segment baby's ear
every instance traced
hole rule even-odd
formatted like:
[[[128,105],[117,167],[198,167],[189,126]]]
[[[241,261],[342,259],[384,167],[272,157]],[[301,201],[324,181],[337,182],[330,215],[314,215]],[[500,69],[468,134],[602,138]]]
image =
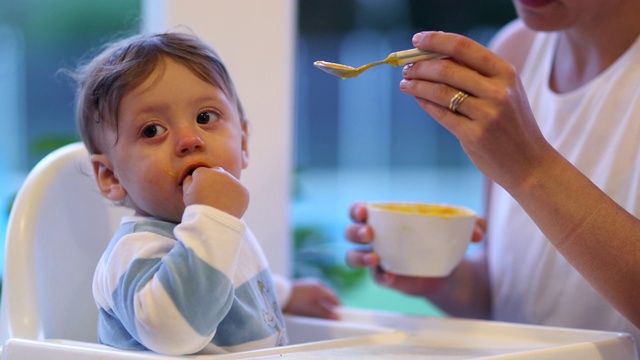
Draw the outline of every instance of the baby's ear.
[[[102,154],[93,154],[91,157],[94,173],[99,190],[104,197],[112,201],[117,202],[123,201],[127,194],[125,189],[121,185],[119,180],[113,170],[112,164],[106,155]]]
[[[248,125],[247,121],[243,121],[242,124],[242,137],[241,142],[242,140],[241,146],[242,154],[242,169],[246,169],[249,163],[249,151],[248,146],[249,148],[248,141],[249,133],[248,129]]]

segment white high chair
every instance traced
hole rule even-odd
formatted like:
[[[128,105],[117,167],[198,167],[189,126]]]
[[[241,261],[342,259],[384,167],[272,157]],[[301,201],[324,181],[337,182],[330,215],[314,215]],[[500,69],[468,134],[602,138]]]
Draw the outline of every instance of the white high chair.
[[[10,338],[38,340],[53,339],[64,339],[92,343],[97,343],[97,310],[91,291],[93,271],[101,254],[118,224],[120,217],[131,210],[112,205],[98,193],[87,152],[82,143],[74,143],[56,150],[38,163],[30,173],[19,191],[12,208],[7,229],[5,265],[0,306],[0,345]]]
[[[87,150],[82,143],[73,143],[54,151],[39,162],[28,175],[17,195],[10,214],[6,237],[5,252],[6,256],[0,305],[0,341],[2,360],[17,359],[60,359],[68,360],[101,358],[106,359],[167,359],[168,357],[149,352],[119,350],[97,343],[97,325],[98,311],[92,295],[92,279],[96,264],[118,226],[122,216],[131,213],[130,209],[113,205],[98,193]],[[336,322],[292,316],[287,316],[290,341],[294,344],[336,339],[387,331],[353,324],[335,327]],[[242,353],[222,357],[243,357]]]

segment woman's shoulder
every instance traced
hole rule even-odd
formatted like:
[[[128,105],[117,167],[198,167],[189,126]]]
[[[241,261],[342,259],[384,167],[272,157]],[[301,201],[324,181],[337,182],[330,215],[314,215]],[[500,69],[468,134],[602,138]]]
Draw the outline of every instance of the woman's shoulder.
[[[514,65],[520,72],[524,64],[536,34],[536,32],[526,27],[522,20],[516,19],[504,26],[494,37],[489,45],[490,49],[501,57]]]

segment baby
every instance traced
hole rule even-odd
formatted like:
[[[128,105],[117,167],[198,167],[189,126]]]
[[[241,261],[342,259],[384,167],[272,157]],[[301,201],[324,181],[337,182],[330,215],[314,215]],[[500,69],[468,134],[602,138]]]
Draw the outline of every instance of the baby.
[[[104,197],[136,210],[133,216],[124,218],[97,266],[94,278],[93,293],[100,312],[98,330],[99,342],[123,349],[150,350],[167,354],[220,353],[249,350],[288,344],[282,313],[267,261],[253,234],[241,219],[248,207],[249,193],[239,180],[242,170],[248,166],[247,126],[242,107],[226,68],[214,51],[195,36],[181,32],[134,36],[109,46],[76,74],[79,85],[77,112],[77,124],[81,137],[89,152],[99,190]]]

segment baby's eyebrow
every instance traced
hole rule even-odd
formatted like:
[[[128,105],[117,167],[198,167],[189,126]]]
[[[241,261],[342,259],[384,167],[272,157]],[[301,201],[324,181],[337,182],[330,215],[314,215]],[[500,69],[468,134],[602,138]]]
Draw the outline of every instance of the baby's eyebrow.
[[[163,103],[151,104],[135,105],[132,110],[132,114],[137,117],[143,115],[149,115],[161,113],[167,110],[170,105],[165,102],[161,102]]]
[[[224,103],[229,103],[229,101],[225,95],[223,94],[211,94],[209,95],[205,95],[195,98],[191,103],[195,106],[202,104],[211,103],[217,103],[215,104]]]

